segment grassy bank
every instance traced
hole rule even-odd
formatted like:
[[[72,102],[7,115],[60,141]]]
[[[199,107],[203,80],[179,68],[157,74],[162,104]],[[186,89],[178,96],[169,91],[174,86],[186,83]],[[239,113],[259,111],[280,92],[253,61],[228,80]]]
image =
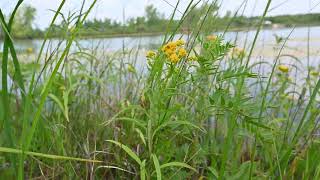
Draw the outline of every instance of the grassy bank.
[[[318,136],[319,120],[319,95],[320,83],[318,67],[312,67],[294,56],[282,53],[292,32],[276,44],[277,55],[273,59],[273,63],[254,59],[252,55],[271,2],[270,0],[259,18],[252,44],[247,48],[239,47],[237,40],[230,42],[225,41],[223,36],[211,35],[204,27],[208,20],[208,16],[217,1],[207,4],[207,11],[203,12],[188,39],[174,38],[188,19],[196,2],[191,0],[179,22],[174,21],[175,10],[169,23],[175,25],[165,33],[162,45],[146,53],[144,69],[138,66],[140,49],[124,49],[115,53],[101,52],[96,48],[86,49],[79,46],[78,41],[86,19],[97,1],[92,1],[88,9],[81,9],[70,24],[75,24],[72,29],[66,27],[66,33],[60,37],[61,41],[57,46],[47,48],[55,22],[66,1],[62,1],[51,22],[38,55],[31,52],[22,56],[16,53],[14,39],[11,33],[11,26],[14,21],[15,10],[7,22],[0,12],[1,25],[6,33],[1,60],[0,147],[0,176],[7,179],[166,179],[307,179],[320,177],[320,172],[318,150],[320,145]],[[22,63],[21,57],[33,59],[32,63]],[[283,62],[283,56],[290,57],[290,63]],[[24,1],[20,0],[15,9]]]

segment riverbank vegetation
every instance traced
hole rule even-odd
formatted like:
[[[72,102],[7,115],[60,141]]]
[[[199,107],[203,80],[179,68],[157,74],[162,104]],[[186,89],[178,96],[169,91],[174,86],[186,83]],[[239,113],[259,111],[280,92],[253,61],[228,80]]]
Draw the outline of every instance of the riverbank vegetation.
[[[252,54],[265,21],[271,0],[267,2],[266,6],[258,20],[257,29],[249,44],[242,46],[235,40],[231,42],[225,41],[224,36],[211,33],[205,26],[216,23],[209,15],[216,9],[216,1],[206,4],[207,9],[198,16],[193,15],[196,2],[191,0],[179,21],[173,20],[177,12],[173,11],[171,21],[163,22],[163,26],[170,27],[164,37],[161,46],[146,51],[138,48],[130,49],[124,48],[118,52],[112,53],[101,51],[94,47],[91,49],[83,48],[77,43],[80,35],[88,29],[87,16],[96,4],[96,0],[90,2],[87,9],[80,9],[64,26],[66,35],[61,36],[58,44],[52,48],[50,36],[56,29],[55,22],[66,1],[62,0],[45,34],[43,43],[37,51],[30,49],[26,53],[20,54],[15,51],[14,34],[15,10],[7,21],[0,10],[0,21],[5,37],[1,59],[0,128],[0,177],[7,179],[164,179],[319,179],[320,171],[318,151],[320,146],[319,135],[319,92],[320,86],[319,67],[305,66],[310,61],[305,62],[293,56],[281,54],[292,32],[274,45],[277,55],[271,61],[263,60],[257,61]],[[176,35],[191,18],[200,18],[193,21],[196,25],[190,31],[187,37]],[[24,0],[19,0],[16,9],[20,8]],[[141,60],[139,56],[142,52],[147,54]],[[23,63],[25,58],[33,59],[28,63]],[[230,18],[227,22],[231,23],[236,19]],[[289,64],[282,58],[289,58]]]

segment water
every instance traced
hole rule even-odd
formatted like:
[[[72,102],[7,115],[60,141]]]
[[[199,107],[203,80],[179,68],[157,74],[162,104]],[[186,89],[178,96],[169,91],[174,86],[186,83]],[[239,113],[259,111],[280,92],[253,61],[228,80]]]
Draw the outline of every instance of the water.
[[[77,46],[73,45],[73,50],[79,46],[85,49],[94,49],[110,53],[127,49],[139,49],[142,53],[138,56],[140,63],[145,63],[144,52],[149,49],[157,49],[163,41],[164,35],[158,35],[156,36],[130,37],[98,38],[93,38],[77,40]],[[311,66],[319,66],[320,39],[320,26],[318,27],[310,27],[309,56],[308,55],[308,27],[299,27],[295,29],[289,38],[285,48],[282,52],[282,54],[289,54],[294,56],[304,62],[309,58]],[[261,31],[252,56],[253,61],[263,60],[272,62],[272,61],[277,55],[282,44],[276,44],[275,35],[285,38],[289,35],[293,28],[285,28],[283,29],[267,29]],[[237,39],[236,45],[243,48],[246,43],[246,49],[250,48],[256,32],[256,30],[249,30],[251,31],[231,32],[227,32],[225,35],[225,40],[233,42]],[[27,48],[33,48],[37,52],[40,48],[43,41],[42,39],[35,39],[31,40],[15,40],[15,47],[17,51],[26,51]],[[47,47],[52,50],[56,48],[60,41],[59,39],[52,39]],[[292,58],[282,58],[282,62],[291,64]],[[182,37],[187,40],[187,35],[177,35],[176,38]],[[0,40],[0,47],[2,50],[3,40]],[[221,34],[220,32],[215,34]],[[279,49],[275,49],[276,46]]]
[[[72,48],[74,49],[80,47],[86,49],[93,49],[102,51],[107,53],[111,53],[124,50],[139,49],[137,65],[138,67],[142,67],[146,65],[144,54],[146,50],[153,49],[157,49],[161,44],[164,38],[164,35],[158,35],[154,36],[130,37],[99,38],[79,39]],[[280,63],[287,64],[293,64],[303,69],[299,71],[305,71],[307,64],[307,59],[309,59],[310,65],[315,67],[319,67],[320,37],[320,26],[318,27],[310,27],[309,56],[308,55],[308,27],[299,27],[294,30],[289,39],[282,53],[292,55],[299,59],[302,62],[298,63],[290,57],[280,57]],[[281,29],[270,29],[262,30],[260,34],[253,53],[251,62],[263,61],[267,61],[272,64],[273,61],[278,54],[282,44],[276,44],[275,35],[285,38],[289,35],[293,28],[285,28]],[[234,42],[236,38],[238,40],[234,43],[238,46],[243,48],[246,43],[246,49],[250,48],[256,32],[256,30],[249,30],[251,31],[231,32],[227,32],[225,35],[225,41],[229,41]],[[42,39],[34,39],[32,40],[15,40],[15,47],[17,51],[25,52],[27,48],[33,48],[35,52],[39,51],[43,41]],[[52,50],[56,48],[60,41],[59,39],[51,39],[46,47]],[[187,40],[187,35],[177,35],[176,38],[182,37]],[[2,50],[3,44],[3,40],[0,40],[0,47]],[[18,58],[23,60],[32,58],[25,57],[23,58]],[[222,34],[218,32],[217,34]]]
[[[79,45],[83,48],[92,49],[100,49],[106,51],[113,52],[121,50],[125,47],[127,49],[137,48],[144,49],[154,49],[158,47],[163,42],[164,35],[158,35],[156,36],[130,37],[100,38],[96,38],[82,39],[77,41]],[[276,44],[274,35],[280,36],[285,38],[289,35],[293,28],[286,28],[284,29],[270,29],[262,30],[260,34],[256,45],[257,49],[255,55],[273,56],[274,55],[272,47]],[[306,57],[308,31],[308,27],[300,27],[295,29],[289,39],[287,44],[288,50],[295,49],[293,53],[301,58]],[[236,37],[237,39],[237,45],[242,47],[246,41],[248,46],[245,47],[250,47],[255,35],[256,30],[251,30],[247,32],[244,31],[240,32],[230,32],[226,33],[225,38],[226,41],[231,41],[233,42]],[[310,48],[311,56],[316,56],[320,49],[320,27],[310,27]],[[16,40],[15,43],[16,49],[19,51],[23,51],[30,47],[36,50],[36,51],[40,48],[43,41],[42,39],[36,39],[32,40]],[[59,39],[54,39],[50,41],[53,48],[59,43]],[[3,40],[0,40],[0,47],[2,48],[3,44]],[[187,35],[183,35],[184,39],[187,39]],[[183,36],[181,35],[177,35],[177,37]],[[263,50],[261,55],[261,49]]]

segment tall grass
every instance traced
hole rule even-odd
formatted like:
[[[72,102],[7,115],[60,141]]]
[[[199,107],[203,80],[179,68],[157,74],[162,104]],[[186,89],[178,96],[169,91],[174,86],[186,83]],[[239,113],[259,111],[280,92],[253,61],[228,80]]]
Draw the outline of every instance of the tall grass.
[[[11,29],[15,13],[24,0],[19,0],[8,21],[0,10],[1,29],[5,34],[1,63],[2,81],[0,113],[0,176],[7,179],[55,178],[84,179],[104,178],[111,179],[287,179],[302,179],[319,178],[318,156],[319,140],[317,136],[319,125],[318,95],[320,87],[319,71],[309,66],[301,71],[294,65],[284,65],[281,60],[285,57],[291,58],[293,63],[302,61],[292,55],[282,54],[294,29],[287,36],[284,40],[276,45],[279,49],[272,64],[268,62],[256,62],[253,54],[261,32],[271,1],[267,2],[253,39],[247,39],[244,45],[249,51],[237,47],[237,40],[228,43],[224,38],[233,19],[232,17],[225,31],[216,36],[206,30],[206,23],[216,21],[208,18],[213,8],[219,5],[218,1],[205,2],[207,8],[200,18],[198,24],[187,37],[177,34],[194,8],[201,2],[190,0],[184,11],[179,8],[180,1],[175,5],[168,27],[172,26],[177,13],[181,13],[181,19],[173,32],[166,32],[161,44],[144,58],[145,68],[139,67],[143,50],[139,47],[112,53],[98,47],[87,49],[80,46],[78,33],[97,1],[93,1],[87,7],[84,0],[79,11],[65,16],[60,12],[66,2],[62,0],[54,15],[42,44],[36,55],[26,54],[35,60],[29,63],[20,61],[24,54],[16,51]],[[57,45],[50,49],[53,44],[50,35],[51,29],[60,15],[65,22],[65,36],[59,38]],[[244,0],[233,17],[246,8],[248,2]],[[293,76],[294,67],[300,75],[307,69],[308,75]],[[264,68],[267,73],[260,70]]]

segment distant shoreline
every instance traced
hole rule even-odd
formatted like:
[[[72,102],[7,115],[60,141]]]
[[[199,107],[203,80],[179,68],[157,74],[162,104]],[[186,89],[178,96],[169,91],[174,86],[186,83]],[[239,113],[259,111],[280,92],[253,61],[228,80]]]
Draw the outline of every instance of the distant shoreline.
[[[109,38],[122,38],[129,37],[127,38],[134,37],[141,37],[156,36],[163,35],[167,32],[144,32],[142,33],[128,33],[106,34],[100,33],[102,34],[83,35],[79,35],[78,38],[83,39],[90,39]],[[226,32],[242,32],[256,30],[257,28],[252,27],[248,28],[242,27],[236,27],[232,28],[228,28],[230,29]],[[272,29],[277,30],[293,28],[295,26],[290,27],[284,26],[280,26],[276,28],[274,28],[271,26],[264,26],[263,29],[268,30]],[[44,39],[44,37],[24,38],[18,37],[14,37],[14,39],[19,40],[39,40]],[[308,27],[316,27],[320,26],[319,24],[313,24],[308,26],[304,25],[296,25],[295,27],[303,27],[307,28]],[[188,32],[186,31],[178,31],[178,33],[183,34],[188,34]],[[61,36],[50,36],[49,39],[53,39],[58,38]],[[0,38],[1,41],[5,39],[1,38]],[[220,32],[224,30],[222,28]]]
[[[127,33],[111,34],[107,34],[89,35],[79,36],[80,39],[89,39],[108,38],[115,38],[134,37],[143,37],[154,36],[165,35],[166,32],[144,32],[142,33]],[[245,27],[236,27],[232,28],[228,28],[230,29],[226,32],[242,32],[255,30],[258,28],[252,27],[249,28]],[[276,28],[274,28],[271,26],[264,26],[263,29],[268,30],[274,29],[275,30],[287,29],[294,28],[294,27],[295,26],[290,27],[284,26],[280,26]],[[320,27],[320,24],[315,24],[311,25],[296,25],[295,27],[297,28],[301,28],[306,27],[304,28],[311,27]],[[186,31],[179,31],[176,33],[184,34],[188,34],[188,32]],[[221,29],[221,30],[215,32],[211,32],[214,33],[221,32],[225,29]]]

